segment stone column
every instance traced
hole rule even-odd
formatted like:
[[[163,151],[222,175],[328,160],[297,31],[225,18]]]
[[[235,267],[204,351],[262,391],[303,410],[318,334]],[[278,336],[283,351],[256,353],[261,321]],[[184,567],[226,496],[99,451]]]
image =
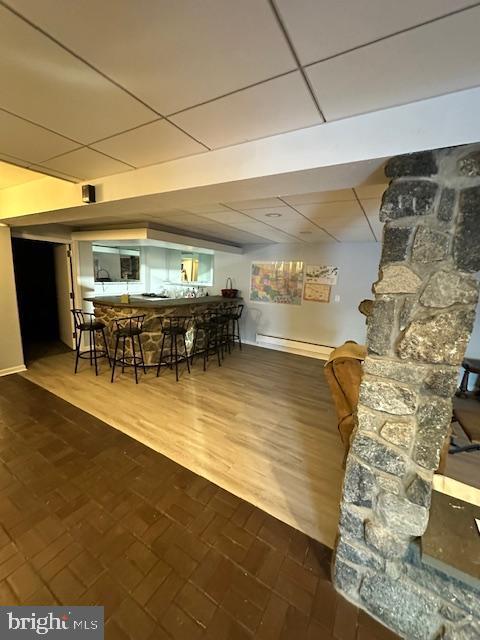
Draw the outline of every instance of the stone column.
[[[458,595],[448,578],[437,579],[422,566],[414,540],[425,532],[428,521],[433,473],[437,469],[442,448],[449,433],[453,398],[459,369],[473,326],[478,295],[478,284],[472,273],[480,270],[480,145],[418,153],[394,158],[387,163],[386,174],[392,180],[383,198],[379,219],[385,222],[383,250],[378,281],[373,286],[375,297],[373,313],[368,323],[368,356],[365,362],[357,415],[357,425],[346,467],[338,538],[334,568],[334,581],[339,591],[406,638],[480,638],[480,611],[474,595],[458,586]]]

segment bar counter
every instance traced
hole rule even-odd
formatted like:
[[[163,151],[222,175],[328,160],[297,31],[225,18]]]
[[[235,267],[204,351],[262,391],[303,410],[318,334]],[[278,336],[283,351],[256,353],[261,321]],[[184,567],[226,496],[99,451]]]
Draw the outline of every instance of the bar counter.
[[[93,303],[95,316],[107,326],[107,338],[112,355],[114,348],[114,333],[115,326],[114,319],[145,314],[144,331],[141,337],[146,365],[152,366],[158,363],[160,349],[162,337],[160,318],[170,315],[190,316],[221,307],[226,304],[238,304],[242,302],[241,298],[230,299],[219,296],[207,296],[195,298],[177,298],[153,299],[140,296],[131,295],[128,303],[121,302],[121,296],[110,296],[88,297],[83,300]],[[193,327],[191,323],[186,338],[187,348],[190,352],[193,340]]]

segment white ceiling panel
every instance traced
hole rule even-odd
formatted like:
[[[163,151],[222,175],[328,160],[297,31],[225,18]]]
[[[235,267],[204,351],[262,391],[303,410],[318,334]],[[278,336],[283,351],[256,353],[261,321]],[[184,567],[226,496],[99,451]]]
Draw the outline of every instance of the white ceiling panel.
[[[354,229],[342,231],[341,232],[337,231],[332,232],[332,236],[333,235],[341,242],[375,242],[376,240],[372,232],[368,226],[366,226],[362,229]]]
[[[245,210],[256,209],[264,209],[269,207],[273,207],[284,206],[284,203],[279,200],[280,199],[273,197],[275,198],[267,198],[247,200],[229,202],[225,204],[234,209],[245,211]]]
[[[4,7],[0,7],[0,82],[5,89],[0,96],[0,107],[82,143],[87,143],[110,135],[153,119],[155,114],[138,101],[113,84]],[[84,35],[82,26],[90,22],[84,18],[71,26]],[[70,3],[56,3],[59,7]],[[43,12],[47,7],[38,5]]]
[[[388,182],[385,181],[383,184],[371,185],[365,185],[359,186],[354,189],[359,199],[371,199],[376,198],[380,199],[388,186]]]
[[[312,232],[319,229],[319,226],[312,222],[303,218],[299,220],[292,221],[288,220],[282,221],[282,219],[273,220],[269,223],[274,227],[291,234],[296,235],[303,232]]]
[[[234,224],[237,222],[244,222],[250,219],[244,214],[239,212],[227,210],[225,211],[218,212],[212,213],[205,213],[201,214],[204,218],[210,220],[214,222],[229,224]]]
[[[312,204],[334,202],[351,201],[355,199],[352,189],[343,189],[343,190],[316,192],[301,194],[287,196],[283,196],[282,200],[294,206],[305,204]]]
[[[4,153],[0,153],[0,161],[1,161],[12,164],[16,166],[27,168],[29,167],[31,163],[29,163],[29,162]]]
[[[381,223],[379,218],[379,214],[381,203],[381,198],[372,198],[370,199],[362,199],[361,203],[364,209],[374,233],[378,241],[381,241],[383,233],[383,223]]]
[[[0,110],[0,152],[18,158],[28,163],[40,162],[56,155],[75,149],[78,145],[63,137],[39,127],[13,115]],[[0,101],[8,91],[1,93]]]
[[[42,166],[70,175],[74,175],[79,177],[84,180],[100,176],[106,176],[131,170],[131,167],[123,163],[108,157],[89,148],[82,148],[42,163]]]
[[[72,176],[62,172],[51,169],[44,166],[33,163],[29,165],[29,168],[35,171],[37,171],[43,174],[43,177],[49,176],[54,177],[72,182],[80,182],[82,179],[78,176]]]
[[[313,231],[306,233],[299,234],[298,238],[306,242],[313,243],[321,243],[334,242],[337,240],[324,231],[318,228]]]
[[[297,210],[308,218],[322,224],[326,221],[333,221],[348,218],[348,219],[363,218],[363,213],[361,208],[356,200],[352,201],[298,205],[294,205]]]
[[[276,0],[282,19],[293,42],[302,64],[312,63],[409,28],[472,4],[469,0],[373,0],[307,0]]]
[[[303,218],[294,210],[284,205],[280,206],[274,206],[263,209],[261,208],[240,210],[245,212],[245,214],[267,224],[275,225],[280,220],[295,220]],[[276,214],[273,216],[269,215],[271,214]]]
[[[480,48],[478,44],[478,26],[480,22],[480,6],[348,53],[314,65],[307,69],[307,73],[327,120],[332,120],[381,109],[480,85]]]
[[[296,68],[295,62],[281,31],[267,2],[256,0],[170,0],[160,2],[149,0],[67,0],[9,0],[9,4],[92,64],[107,74],[164,115],[183,109]]]
[[[205,151],[205,147],[195,141],[166,120],[161,120],[135,129],[92,145],[91,146],[96,149],[136,167],[141,167],[166,161],[171,160]]]
[[[322,121],[304,82],[298,71],[185,111],[174,116],[170,119],[196,138],[212,148],[218,148],[283,132],[318,124]]]

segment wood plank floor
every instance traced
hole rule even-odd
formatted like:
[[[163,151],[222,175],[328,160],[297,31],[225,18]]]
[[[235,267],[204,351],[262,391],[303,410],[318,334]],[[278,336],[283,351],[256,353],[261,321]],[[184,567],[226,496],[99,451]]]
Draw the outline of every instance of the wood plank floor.
[[[323,361],[246,345],[241,353],[238,349],[225,358],[221,369],[213,361],[205,374],[199,360],[195,365],[190,376],[185,372],[178,384],[172,371],[164,370],[158,380],[152,370],[135,386],[131,372],[120,375],[114,384],[110,384],[110,372],[104,364],[97,379],[86,361],[77,375],[73,374],[74,357],[71,353],[42,358],[32,363],[24,376],[55,394],[202,476],[332,548],[335,539],[342,479],[342,447],[337,433],[335,414],[323,373]]]

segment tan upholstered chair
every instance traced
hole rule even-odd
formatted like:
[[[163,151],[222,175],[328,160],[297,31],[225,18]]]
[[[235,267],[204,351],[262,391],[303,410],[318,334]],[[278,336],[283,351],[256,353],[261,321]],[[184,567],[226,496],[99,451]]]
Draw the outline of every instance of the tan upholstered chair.
[[[366,347],[358,344],[353,341],[348,341],[343,345],[337,348],[332,352],[325,366],[325,375],[331,391],[337,414],[340,436],[345,449],[345,459],[348,453],[351,435],[354,428],[354,415],[358,402],[359,391],[362,374],[362,363],[366,356]]]

